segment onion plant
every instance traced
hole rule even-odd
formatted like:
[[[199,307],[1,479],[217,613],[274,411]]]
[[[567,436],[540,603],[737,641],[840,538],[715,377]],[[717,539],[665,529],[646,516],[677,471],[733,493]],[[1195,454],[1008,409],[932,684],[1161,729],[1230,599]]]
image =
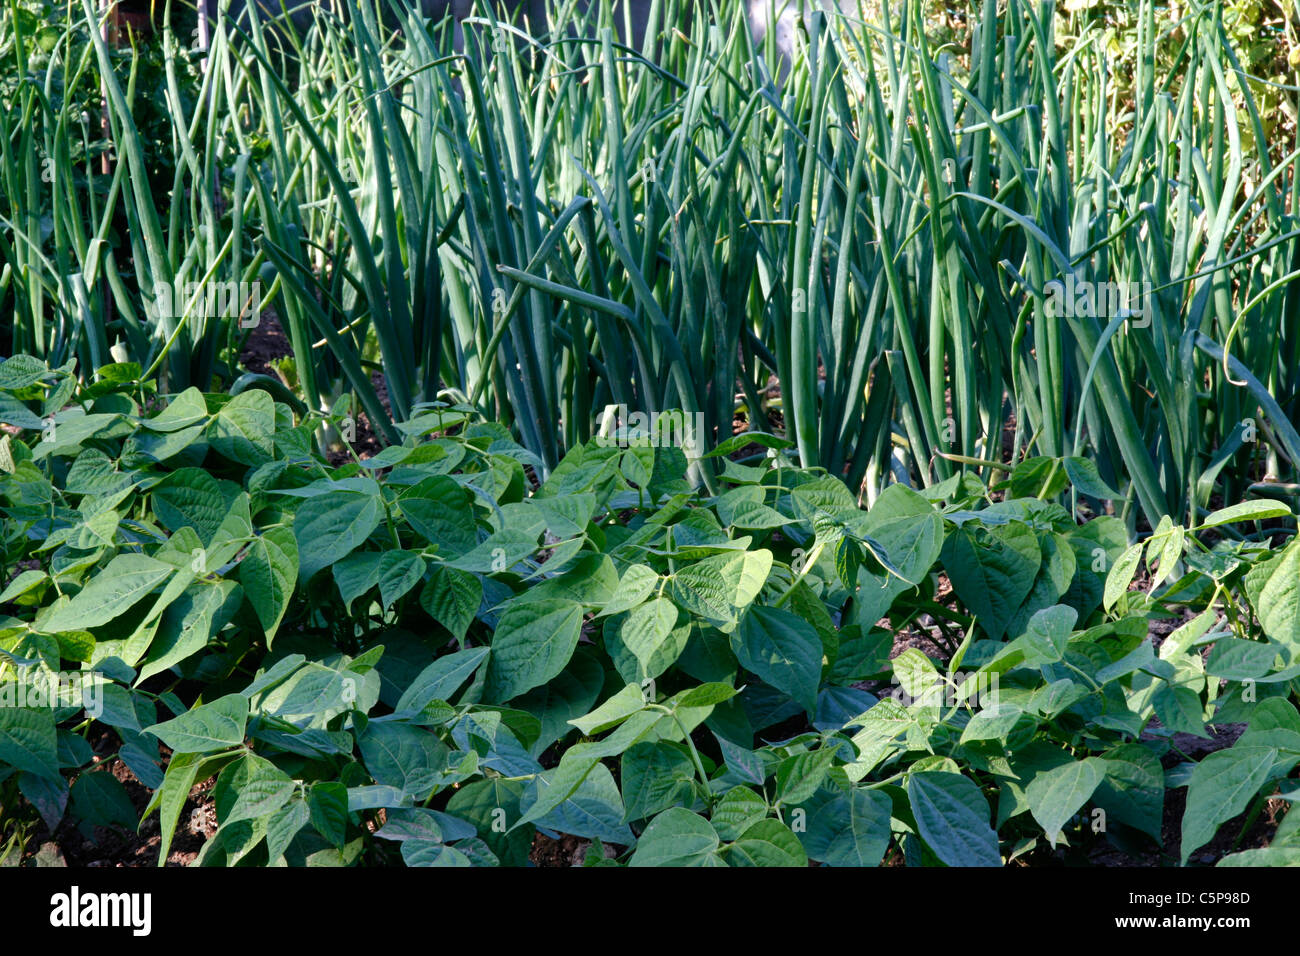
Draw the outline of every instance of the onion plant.
[[[207,380],[240,330],[187,315],[150,323],[146,307],[158,282],[258,278],[293,347],[296,383],[313,409],[354,395],[382,438],[399,442],[409,419],[433,401],[462,402],[514,429],[543,475],[592,432],[607,405],[645,412],[681,409],[704,422],[706,444],[744,429],[784,428],[800,461],[843,477],[869,502],[892,480],[930,487],[972,469],[995,474],[1020,457],[1090,459],[1100,480],[1082,488],[1129,518],[1195,520],[1216,495],[1231,499],[1296,479],[1299,454],[1296,189],[1299,152],[1267,141],[1256,102],[1260,84],[1245,72],[1215,4],[1188,4],[1175,22],[1157,18],[1153,0],[1138,0],[1134,82],[1115,85],[1106,38],[1088,26],[1060,36],[1054,3],[975,0],[958,41],[936,46],[923,2],[807,14],[786,60],[771,35],[756,43],[735,0],[654,0],[643,40],[635,44],[613,5],[554,0],[541,24],[481,4],[464,22],[425,20],[411,4],[356,0],[316,11],[310,27],[218,16],[195,98],[185,97],[174,33],[164,29],[166,107],[175,115],[170,200],[164,205],[131,118],[145,92],[119,76],[87,0],[82,5],[38,83],[25,65],[34,41],[17,31],[0,49],[26,79],[7,101],[1,147],[0,293],[16,310],[13,347],[97,365],[116,336],[175,381]],[[86,126],[51,89],[104,77],[113,163],[100,173]],[[54,182],[41,181],[41,155],[54,161]]]
[[[219,42],[208,54],[209,69],[200,77],[191,37],[171,28],[171,5],[165,7],[163,29],[155,40],[126,36],[121,47],[109,46],[101,16],[89,0],[74,0],[60,25],[30,32],[31,20],[14,1],[4,18],[0,54],[16,83],[5,93],[0,128],[0,296],[12,313],[9,347],[61,363],[74,358],[85,375],[119,357],[139,363],[143,372],[156,372],[168,390],[231,380],[243,327],[255,323],[254,302],[242,301],[215,312],[213,304],[232,297],[214,292],[219,284],[243,291],[251,289],[260,260],[245,231],[248,156],[230,156],[231,129],[238,121],[241,90],[225,86],[227,49]],[[151,117],[167,131],[162,140],[147,138],[146,119]]]

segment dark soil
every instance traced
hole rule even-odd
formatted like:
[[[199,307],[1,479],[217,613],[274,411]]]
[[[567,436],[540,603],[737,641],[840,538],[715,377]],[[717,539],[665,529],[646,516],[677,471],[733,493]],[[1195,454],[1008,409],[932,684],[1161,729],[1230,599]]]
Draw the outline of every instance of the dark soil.
[[[593,842],[570,835],[562,835],[558,841],[537,832],[529,857],[531,863],[538,867],[581,867]],[[609,845],[603,846],[606,859],[614,859],[618,854],[616,848]]]
[[[275,365],[278,361],[292,356],[292,346],[274,311],[265,310],[256,326],[251,329],[240,356],[240,364],[248,371],[286,381]],[[351,445],[358,458],[367,459],[380,451],[383,446],[366,414],[359,411],[356,417],[355,435]],[[380,372],[376,371],[371,374],[371,382],[383,407],[391,413],[386,381]],[[336,467],[352,460],[352,455],[344,448],[326,454],[330,464]]]
[[[272,363],[292,356],[292,347],[289,339],[283,330],[275,313],[270,310],[262,311],[259,323],[251,329],[240,356],[240,364],[248,371],[284,380]]]
[[[1168,853],[1152,845],[1148,851],[1135,856],[1118,849],[1100,835],[1087,847],[1087,859],[1090,865],[1116,867],[1138,867],[1177,866],[1180,860],[1182,818],[1186,803],[1187,789],[1183,787],[1167,790],[1162,827],[1162,841]],[[1212,840],[1194,852],[1188,862],[1188,866],[1211,866],[1230,853],[1268,846],[1281,820],[1281,810],[1287,805],[1287,801],[1271,798],[1243,836],[1242,832],[1248,813],[1244,813],[1222,825]]]
[[[537,867],[562,867],[581,866],[590,842],[570,835],[564,835],[557,841],[537,832],[529,857],[530,861]]]
[[[24,853],[25,858],[32,858],[51,842],[65,865],[75,867],[151,867],[157,865],[161,842],[158,812],[141,821],[138,834],[118,828],[94,827],[89,834],[82,832],[68,815],[52,834],[43,823],[33,830]],[[217,832],[217,818],[211,795],[215,778],[196,785],[183,808],[174,834],[166,866],[186,867],[195,860],[204,843]],[[108,770],[126,789],[137,815],[142,815],[152,794],[119,759],[105,756]],[[118,741],[112,733],[106,731],[94,746],[97,753],[111,754],[116,752]]]

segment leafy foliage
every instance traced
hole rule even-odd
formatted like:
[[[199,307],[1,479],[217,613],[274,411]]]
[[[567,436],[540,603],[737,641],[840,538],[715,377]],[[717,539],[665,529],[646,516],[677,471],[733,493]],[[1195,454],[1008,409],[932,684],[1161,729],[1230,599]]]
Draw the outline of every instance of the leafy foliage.
[[[690,484],[683,450],[592,442],[573,449],[540,484],[538,461],[502,428],[445,405],[420,408],[407,441],[371,459],[331,467],[312,452],[309,421],[263,392],[233,397],[190,390],[157,401],[131,377],[105,370],[49,423],[0,438],[5,583],[0,605],[0,794],[55,825],[67,814],[91,826],[138,824],[118,781],[95,767],[89,736],[107,729],[119,759],[152,791],[166,853],[193,784],[211,778],[219,829],[201,852],[201,865],[398,863],[416,866],[524,864],[535,833],[592,840],[591,864],[775,866],[880,864],[987,866],[1089,844],[1098,820],[1121,846],[1152,842],[1184,863],[1227,822],[1260,802],[1300,761],[1300,717],[1291,699],[1300,631],[1295,539],[1279,550],[1229,531],[1292,519],[1284,507],[1260,500],[1222,510],[1194,529],[1166,525],[1133,546],[1114,516],[1079,523],[1055,501],[1008,494],[1037,482],[1032,460],[991,489],[960,475],[923,493],[894,484],[865,512],[838,479],[793,465],[781,439],[757,465],[726,461],[717,495]],[[67,373],[13,358],[0,365],[6,399],[39,419],[66,391]],[[1230,722],[1248,727],[1235,744],[1194,762],[1173,735],[1204,736]],[[65,683],[54,699],[18,700],[19,689],[70,672],[93,681],[95,706]],[[1179,849],[1162,845],[1161,824],[1171,788],[1188,788]],[[894,646],[907,633],[928,635],[939,654]],[[1148,637],[1154,620],[1181,621],[1158,645]]]

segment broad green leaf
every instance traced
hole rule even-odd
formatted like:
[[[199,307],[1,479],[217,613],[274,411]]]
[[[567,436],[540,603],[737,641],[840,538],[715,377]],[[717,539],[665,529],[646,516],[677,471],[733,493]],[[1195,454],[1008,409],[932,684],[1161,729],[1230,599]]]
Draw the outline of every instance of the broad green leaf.
[[[1221,824],[1243,812],[1268,779],[1279,753],[1272,747],[1234,747],[1205,756],[1193,771],[1188,786],[1187,802],[1182,821],[1181,862],[1185,865],[1193,852],[1213,838]]]
[[[1258,521],[1279,518],[1293,518],[1292,510],[1286,505],[1276,501],[1262,500],[1251,500],[1242,502],[1214,511],[1201,522],[1198,530],[1216,527],[1224,524],[1243,521]]]
[[[274,453],[273,437],[275,430],[275,416],[274,401],[270,394],[260,389],[252,389],[236,396],[223,406],[212,423],[210,440],[213,449],[224,457],[244,465],[255,466],[270,460]]]
[[[1077,618],[1077,611],[1066,605],[1055,605],[1036,612],[1028,621],[1025,634],[1016,642],[1024,647],[1024,662],[1026,666],[1037,667],[1062,660]]]
[[[1093,802],[1115,820],[1134,827],[1148,834],[1158,842],[1162,839],[1161,831],[1163,816],[1165,785],[1164,770],[1155,754],[1144,745],[1133,743],[1119,746],[1101,755],[1105,765],[1105,775],[1093,795]]]
[[[453,817],[420,807],[419,808],[395,809],[388,811],[384,826],[375,834],[381,838],[398,842],[414,839],[421,839],[440,842],[453,838],[474,837],[477,832],[473,826]],[[452,826],[456,828],[457,837],[450,833],[444,833],[440,820],[453,821]]]
[[[807,522],[819,510],[834,513],[845,510],[857,510],[858,504],[853,494],[842,481],[833,476],[827,475],[798,484],[790,493],[791,503],[797,517]]]
[[[346,787],[338,781],[320,781],[312,785],[308,793],[306,804],[309,814],[310,821],[315,830],[333,846],[342,847],[345,842],[349,815],[348,796]]]
[[[1051,500],[1063,491],[1068,481],[1068,468],[1062,467],[1063,461],[1048,457],[1030,457],[1016,464],[1009,481],[1010,489],[1007,497],[1014,499],[1029,498],[1039,498],[1043,500]]]
[[[585,735],[590,736],[611,728],[646,707],[645,695],[640,686],[634,683],[630,683],[586,716],[568,721]]]
[[[15,354],[0,362],[0,389],[18,391],[39,381],[51,373],[51,369],[38,358],[25,354]]]
[[[720,844],[718,834],[706,819],[687,809],[678,807],[668,809],[654,818],[640,837],[629,865],[635,867],[688,866],[717,865],[721,862],[717,854]]]
[[[1025,791],[1031,814],[1044,829],[1051,844],[1055,846],[1061,830],[1092,796],[1105,775],[1106,765],[1098,758],[1087,758],[1036,774]]]
[[[475,826],[479,835],[505,866],[522,866],[527,864],[535,830],[532,826],[514,827],[520,815],[519,800],[524,784],[497,777],[462,785],[451,797],[447,805],[448,814]],[[445,837],[448,827],[440,825]]]
[[[1277,645],[1231,637],[1224,637],[1216,641],[1206,663],[1206,671],[1213,676],[1229,680],[1240,681],[1262,677],[1269,673],[1278,654]]]
[[[43,571],[35,569],[27,569],[18,574],[0,594],[0,605],[6,604],[27,593],[43,582],[49,579],[49,575]]]
[[[736,488],[720,496],[714,506],[721,521],[728,527],[750,530],[762,530],[779,527],[790,523],[790,519],[765,504],[766,490],[758,486],[750,485]]]
[[[3,693],[6,685],[0,683],[0,762],[49,780],[60,780],[56,726],[52,710],[12,706],[4,702]]]
[[[283,527],[274,527],[267,530],[254,539],[239,566],[240,582],[263,628],[269,648],[292,598],[299,570],[299,555],[297,541],[292,531]]]
[[[538,535],[507,527],[494,532],[466,553],[448,562],[450,567],[473,573],[500,573],[511,569],[534,554],[538,548]]]
[[[1174,525],[1170,517],[1166,515],[1161,518],[1148,544],[1147,552],[1148,566],[1151,567],[1155,546],[1159,543],[1160,549],[1151,578],[1150,588],[1154,589],[1166,580],[1174,571],[1176,562],[1181,558],[1185,544],[1185,528]]]
[[[394,721],[371,721],[357,742],[363,762],[377,783],[395,788],[419,801],[427,799],[437,785],[446,768],[449,749],[436,735],[425,729]]]
[[[810,858],[835,867],[874,867],[880,864],[889,845],[891,837],[890,821],[893,801],[882,791],[856,788],[810,810],[805,831],[800,837]]]
[[[241,549],[255,537],[255,531],[252,523],[250,497],[247,492],[240,492],[232,501],[220,525],[210,540],[204,562],[204,573],[213,573],[235,558]]]
[[[170,605],[162,615],[157,634],[142,665],[135,683],[139,685],[153,675],[164,671],[203,649],[211,637],[233,617],[240,603],[239,586],[235,581],[224,580],[214,583],[194,582]]]
[[[917,648],[908,648],[891,661],[893,673],[902,690],[910,700],[923,706],[932,707],[941,706],[944,700],[945,684],[932,662]]]
[[[156,462],[165,462],[181,454],[201,439],[206,429],[202,423],[192,427],[169,433],[135,432],[124,446],[124,457],[142,456]]]
[[[419,583],[424,573],[425,563],[418,553],[394,550],[384,552],[380,559],[378,567],[378,581],[382,607],[387,609]]]
[[[1111,610],[1123,594],[1127,591],[1140,564],[1145,543],[1138,543],[1127,548],[1111,567],[1105,582],[1103,604],[1107,610]]]
[[[7,394],[0,393],[0,423],[22,429],[35,430],[41,430],[45,424],[45,420],[25,405]]]
[[[301,579],[306,582],[318,571],[335,563],[363,544],[381,522],[382,508],[377,496],[347,491],[325,493],[303,501],[295,514],[293,529],[298,546]]]
[[[959,774],[939,771],[928,771],[908,774],[907,789],[910,806],[917,823],[921,837],[940,860],[949,866],[1002,866],[997,835],[989,824],[989,808],[978,787],[969,779]]]
[[[676,627],[679,611],[673,602],[665,598],[657,598],[635,608],[626,618],[621,629],[621,637],[624,644],[647,672],[650,668],[650,662],[654,655]]]
[[[1186,733],[1194,736],[1208,737],[1204,726],[1202,702],[1199,694],[1189,688],[1162,683],[1151,698],[1156,715],[1165,729],[1172,733]]]
[[[715,804],[711,817],[711,822],[720,837],[725,840],[735,840],[752,825],[768,815],[769,809],[763,797],[746,787],[737,787],[731,789]]]
[[[1024,713],[1019,706],[1006,701],[1002,701],[981,709],[974,713],[961,734],[960,743],[964,744],[972,741],[993,740],[1005,740]]]
[[[672,806],[683,804],[689,808],[692,798],[695,769],[689,756],[681,747],[661,741],[636,743],[622,755],[620,775],[627,821],[646,819]]]
[[[1080,683],[1066,678],[1062,678],[1036,690],[1030,701],[1030,710],[1048,719],[1054,718],[1090,695],[1091,691]]]
[[[410,840],[402,843],[401,852],[404,862],[410,867],[468,867],[473,866],[468,857],[457,849],[442,843],[424,840]]]
[[[295,837],[307,824],[310,818],[310,812],[305,802],[299,797],[295,796],[291,801],[271,815],[266,824],[267,829],[266,840],[268,858],[273,866],[281,859]]]
[[[650,568],[641,564],[632,564],[624,573],[613,596],[601,610],[601,615],[613,615],[630,610],[646,599],[662,580],[658,574]]]
[[[785,805],[794,805],[802,803],[814,794],[823,783],[838,752],[835,747],[826,746],[816,750],[791,755],[780,762],[776,774],[776,802]]]
[[[623,799],[609,769],[602,764],[597,764],[568,798],[536,821],[536,826],[579,837],[628,846],[635,842],[635,837],[624,821],[626,815]],[[520,805],[522,810],[528,810],[530,792],[526,790]]]
[[[489,647],[473,647],[441,656],[420,673],[402,695],[394,709],[397,713],[422,710],[430,701],[437,700],[449,701],[455,693],[482,664],[489,654]]]
[[[168,763],[162,786],[156,791],[150,804],[146,809],[146,816],[156,805],[159,809],[160,841],[160,851],[157,865],[161,867],[166,865],[173,836],[184,804],[188,798],[195,781],[203,756],[193,753],[179,753],[174,755]]]
[[[202,393],[197,387],[191,386],[173,397],[163,410],[151,418],[143,419],[141,423],[144,427],[157,432],[170,433],[191,427],[208,418],[207,405]]]
[[[521,825],[543,816],[573,793],[596,764],[607,758],[620,755],[636,743],[648,738],[653,730],[664,718],[659,713],[642,710],[625,719],[616,730],[601,740],[576,744],[565,751],[557,768],[540,779],[547,784],[538,799],[516,825]]]
[[[1300,538],[1294,538],[1281,554],[1251,570],[1246,578],[1246,589],[1265,635],[1288,649],[1293,658],[1300,653]]]
[[[808,857],[797,836],[783,822],[769,817],[752,825],[736,841],[726,846],[724,851],[726,859],[732,866],[767,867],[807,867]]]
[[[482,582],[477,575],[444,565],[435,564],[429,580],[422,590],[419,603],[431,617],[445,628],[456,640],[463,640],[468,629],[479,610],[483,596]]]
[[[417,533],[430,543],[438,546],[440,557],[457,557],[473,549],[477,543],[477,536],[472,494],[448,476],[440,475],[422,482],[399,500],[402,515]]]
[[[157,865],[161,867],[166,864],[179,817],[195,783],[206,779],[238,755],[231,753],[207,757],[196,753],[177,752],[171,757],[161,786],[153,795],[142,816],[146,816],[157,808],[159,812],[160,847]]]
[[[51,455],[64,456],[79,453],[83,443],[95,439],[102,439],[121,434],[130,429],[122,415],[115,413],[104,413],[86,414],[77,409],[65,409],[55,414],[52,441],[44,438],[32,449],[31,461],[40,461]]]
[[[170,565],[139,553],[125,553],[115,557],[67,604],[57,609],[40,623],[41,630],[48,633],[90,629],[106,624],[125,612],[149,594],[175,571]]]
[[[947,537],[942,547],[942,560],[957,595],[972,612],[992,640],[1001,639],[1010,621],[1031,591],[1042,561],[1042,555],[1036,533],[1027,525],[1015,521],[977,533],[968,525],[962,525]]]
[[[332,565],[331,574],[339,590],[346,613],[352,614],[351,605],[358,597],[377,584],[379,563],[382,553],[374,551],[361,551],[350,554]]]
[[[367,711],[378,698],[379,681],[377,673],[360,674],[356,671],[309,662],[275,687],[253,698],[255,711],[273,714],[296,724],[323,729],[329,720],[349,710]]]
[[[844,767],[851,781],[857,782],[878,765],[894,748],[894,742],[916,724],[916,718],[894,699],[886,698],[880,700],[863,715],[851,723],[860,724],[863,728],[851,739],[859,752],[858,759]]]
[[[67,783],[61,776],[40,776],[30,772],[19,772],[17,776],[18,791],[38,812],[45,825],[53,832],[57,829],[67,810],[70,793]]]
[[[1300,754],[1300,713],[1290,701],[1283,698],[1268,698],[1258,702],[1251,712],[1247,729],[1238,740],[1236,746],[1262,746],[1273,747],[1286,754],[1295,755]]]
[[[169,530],[175,532],[185,527],[192,527],[198,534],[202,542],[209,542],[226,515],[227,507],[217,480],[200,468],[186,467],[172,472],[154,487],[149,500],[160,523]]]
[[[684,708],[693,708],[713,706],[733,698],[739,691],[727,684],[719,682],[709,682],[676,694],[673,699],[678,706]]]
[[[734,554],[715,555],[678,569],[672,578],[673,594],[679,606],[725,629],[733,626],[737,618],[755,599],[766,582],[773,558],[771,551],[762,549]]]
[[[153,734],[172,750],[179,753],[205,753],[239,745],[243,742],[249,711],[249,700],[241,694],[231,694],[209,703],[203,704],[175,718],[146,728],[145,732]]]
[[[1116,500],[1124,497],[1109,487],[1103,480],[1095,463],[1088,459],[1080,457],[1065,457],[1062,462],[1071,484],[1081,494],[1103,500]]]
[[[219,776],[213,791],[213,798],[218,817],[223,826],[243,820],[253,820],[273,814],[286,804],[296,791],[295,781],[265,758],[249,752],[225,768]]]
[[[570,721],[590,711],[598,698],[604,683],[605,673],[600,656],[594,649],[580,645],[566,669],[553,680],[517,699],[516,703],[519,708],[539,718],[540,724],[539,737],[529,749],[534,758],[560,738],[573,731]]]
[[[751,444],[756,444],[769,449],[786,449],[794,447],[794,443],[784,438],[779,437],[760,431],[746,431],[720,442],[716,448],[704,454],[703,458],[709,458],[727,456]]]
[[[70,808],[72,815],[84,825],[124,828],[129,831],[138,828],[139,819],[131,799],[124,786],[107,770],[81,773],[72,785],[70,793]]]
[[[823,649],[821,638],[807,622],[787,611],[775,607],[753,606],[741,617],[739,626],[731,637],[731,646],[741,664],[765,682],[793,698],[810,713],[815,709],[815,699],[821,676]]]
[[[507,701],[556,677],[568,663],[579,640],[583,616],[581,604],[557,599],[544,599],[535,601],[518,601],[511,604],[499,620],[493,639],[485,692],[488,699],[500,702]]]

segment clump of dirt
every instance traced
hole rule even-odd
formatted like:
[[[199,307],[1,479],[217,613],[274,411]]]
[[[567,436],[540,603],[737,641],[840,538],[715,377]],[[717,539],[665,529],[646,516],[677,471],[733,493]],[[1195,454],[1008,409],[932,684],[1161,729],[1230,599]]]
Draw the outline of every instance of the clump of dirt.
[[[539,832],[535,836],[529,858],[532,864],[538,867],[579,867],[583,864],[592,841],[566,834],[555,840]],[[617,855],[615,847],[603,845],[604,854],[607,859],[614,859]]]

